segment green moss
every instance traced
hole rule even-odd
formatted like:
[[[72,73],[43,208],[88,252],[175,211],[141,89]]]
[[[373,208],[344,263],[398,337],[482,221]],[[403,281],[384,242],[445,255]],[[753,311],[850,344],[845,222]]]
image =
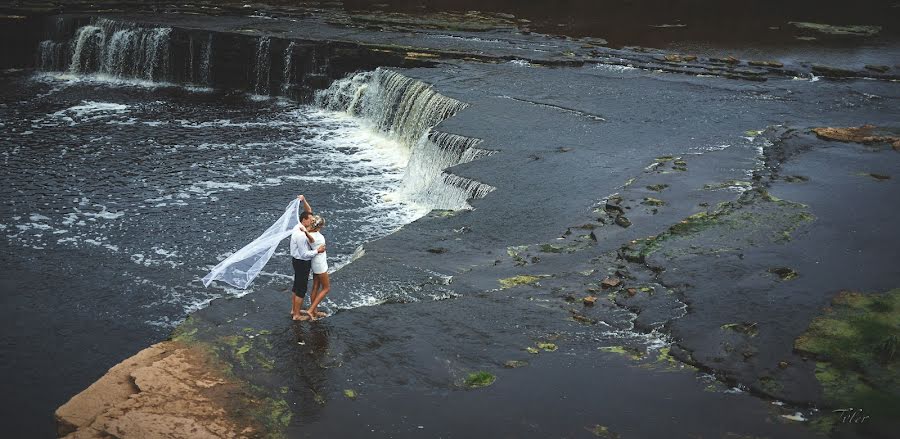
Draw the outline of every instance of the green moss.
[[[665,202],[659,199],[651,197],[645,197],[642,202],[641,204],[652,206],[662,206],[666,204]]]
[[[525,285],[532,285],[538,282],[540,279],[550,277],[546,275],[520,275],[507,278],[500,279],[499,282],[502,289],[506,289],[518,286]]]
[[[882,294],[864,294],[852,292],[843,292],[833,299],[831,307],[826,310],[825,314],[813,320],[805,333],[795,340],[795,349],[817,359],[815,374],[823,389],[825,397],[832,406],[862,408],[875,419],[900,412],[900,359],[896,354],[897,341],[900,336],[900,289],[895,289]]]
[[[284,430],[289,426],[292,416],[292,412],[287,401],[282,399],[266,398],[262,398],[245,402],[248,411],[246,413],[259,424],[263,426],[265,433],[263,437],[275,439],[276,438],[284,438]],[[264,394],[264,390],[256,388],[255,393],[260,394]]]
[[[759,385],[761,389],[765,392],[770,395],[777,395],[781,394],[783,388],[782,384],[772,377],[764,376],[759,379]]]
[[[732,323],[723,325],[720,327],[724,330],[728,330],[745,334],[751,337],[755,337],[758,333],[757,322],[748,323],[750,322],[743,322],[741,323]]]
[[[654,185],[650,185],[646,186],[646,189],[657,192],[660,192],[665,189],[669,187],[669,185],[667,184],[658,184]]]
[[[528,364],[526,361],[514,360],[509,360],[504,363],[504,367],[509,368],[518,368],[526,366]]]
[[[747,189],[752,187],[752,183],[748,181],[734,180],[730,180],[720,183],[712,184],[708,184],[704,185],[704,189],[709,190],[734,189],[733,188]]]
[[[197,341],[195,337],[199,330],[198,323],[193,316],[190,316],[174,329],[171,339],[174,341],[190,344]]]
[[[346,397],[350,399],[355,399],[359,396],[358,395],[356,391],[352,389],[347,389],[343,390],[343,395]]]
[[[543,244],[539,247],[541,251],[547,253],[561,253],[565,252],[566,248],[565,246],[550,244]]]
[[[540,352],[537,348],[531,347],[526,347],[525,349],[528,353],[533,354],[537,354]]]
[[[809,423],[811,429],[815,432],[822,435],[829,435],[835,426],[838,420],[839,416],[835,415],[828,415],[830,416],[825,416],[814,419]]]
[[[641,350],[629,347],[621,346],[608,346],[599,348],[600,351],[614,353],[629,357],[631,359],[636,361],[644,358],[644,352]]]
[[[512,258],[516,265],[525,265],[527,262],[524,257],[521,256],[520,253],[526,251],[528,248],[527,244],[522,246],[518,246],[508,247],[507,250],[508,255]]]
[[[274,370],[275,364],[274,359],[267,358],[258,354],[256,357],[257,364],[262,368],[269,371]]]
[[[227,336],[223,336],[219,338],[219,341],[224,344],[231,347],[236,347],[241,341],[242,337],[237,335],[231,335]]]
[[[763,132],[760,130],[747,130],[749,131],[745,131],[744,134],[749,137],[755,137],[761,134]]]
[[[496,378],[493,374],[483,371],[479,371],[471,373],[465,378],[464,383],[466,387],[471,388],[477,388],[489,386],[495,382]]]
[[[540,342],[536,344],[538,348],[548,352],[552,352],[557,350],[558,348],[557,344],[546,342]]]
[[[655,161],[659,163],[663,163],[674,160],[677,158],[673,156],[660,156],[655,159]]]

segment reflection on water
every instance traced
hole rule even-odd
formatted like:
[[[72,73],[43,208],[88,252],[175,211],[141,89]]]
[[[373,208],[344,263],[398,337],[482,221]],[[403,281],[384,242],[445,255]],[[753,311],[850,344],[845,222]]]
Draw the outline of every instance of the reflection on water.
[[[327,322],[318,322],[313,324],[294,324],[291,329],[296,343],[287,359],[296,367],[296,372],[290,383],[298,388],[292,389],[292,397],[298,400],[299,409],[296,414],[303,418],[314,418],[327,401],[328,370],[341,364],[330,357],[329,344],[329,327]]]

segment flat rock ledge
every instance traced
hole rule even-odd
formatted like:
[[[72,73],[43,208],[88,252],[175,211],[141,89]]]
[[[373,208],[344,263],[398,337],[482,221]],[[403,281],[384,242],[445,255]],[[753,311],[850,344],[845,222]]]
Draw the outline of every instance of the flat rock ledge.
[[[245,400],[248,395],[241,384],[230,378],[215,365],[213,358],[200,348],[175,341],[166,341],[147,348],[110,369],[105,375],[86,389],[72,398],[55,412],[59,437],[69,438],[144,438],[155,437],[178,438],[233,438],[262,436],[260,428],[252,419],[235,415],[235,410],[230,410],[235,400]]]

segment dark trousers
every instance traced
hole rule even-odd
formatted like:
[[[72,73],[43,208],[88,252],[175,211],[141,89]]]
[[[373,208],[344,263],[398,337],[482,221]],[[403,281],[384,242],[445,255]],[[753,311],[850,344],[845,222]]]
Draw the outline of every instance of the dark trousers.
[[[292,264],[294,271],[294,279],[292,291],[296,295],[301,298],[305,298],[307,292],[309,275],[311,267],[311,260],[303,260],[292,258]]]

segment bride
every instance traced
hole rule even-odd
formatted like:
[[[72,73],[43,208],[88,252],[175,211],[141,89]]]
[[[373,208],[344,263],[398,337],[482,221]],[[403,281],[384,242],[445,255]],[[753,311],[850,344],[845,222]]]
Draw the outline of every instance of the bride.
[[[330,281],[328,272],[327,257],[327,252],[323,252],[315,255],[312,260],[311,270],[313,273],[313,283],[312,290],[310,294],[311,303],[306,312],[311,320],[315,320],[320,317],[324,317],[325,314],[317,310],[318,305],[330,291]],[[309,232],[309,236],[313,238],[311,248],[325,247],[325,239],[320,230],[325,226],[325,221],[320,215],[314,215]]]

